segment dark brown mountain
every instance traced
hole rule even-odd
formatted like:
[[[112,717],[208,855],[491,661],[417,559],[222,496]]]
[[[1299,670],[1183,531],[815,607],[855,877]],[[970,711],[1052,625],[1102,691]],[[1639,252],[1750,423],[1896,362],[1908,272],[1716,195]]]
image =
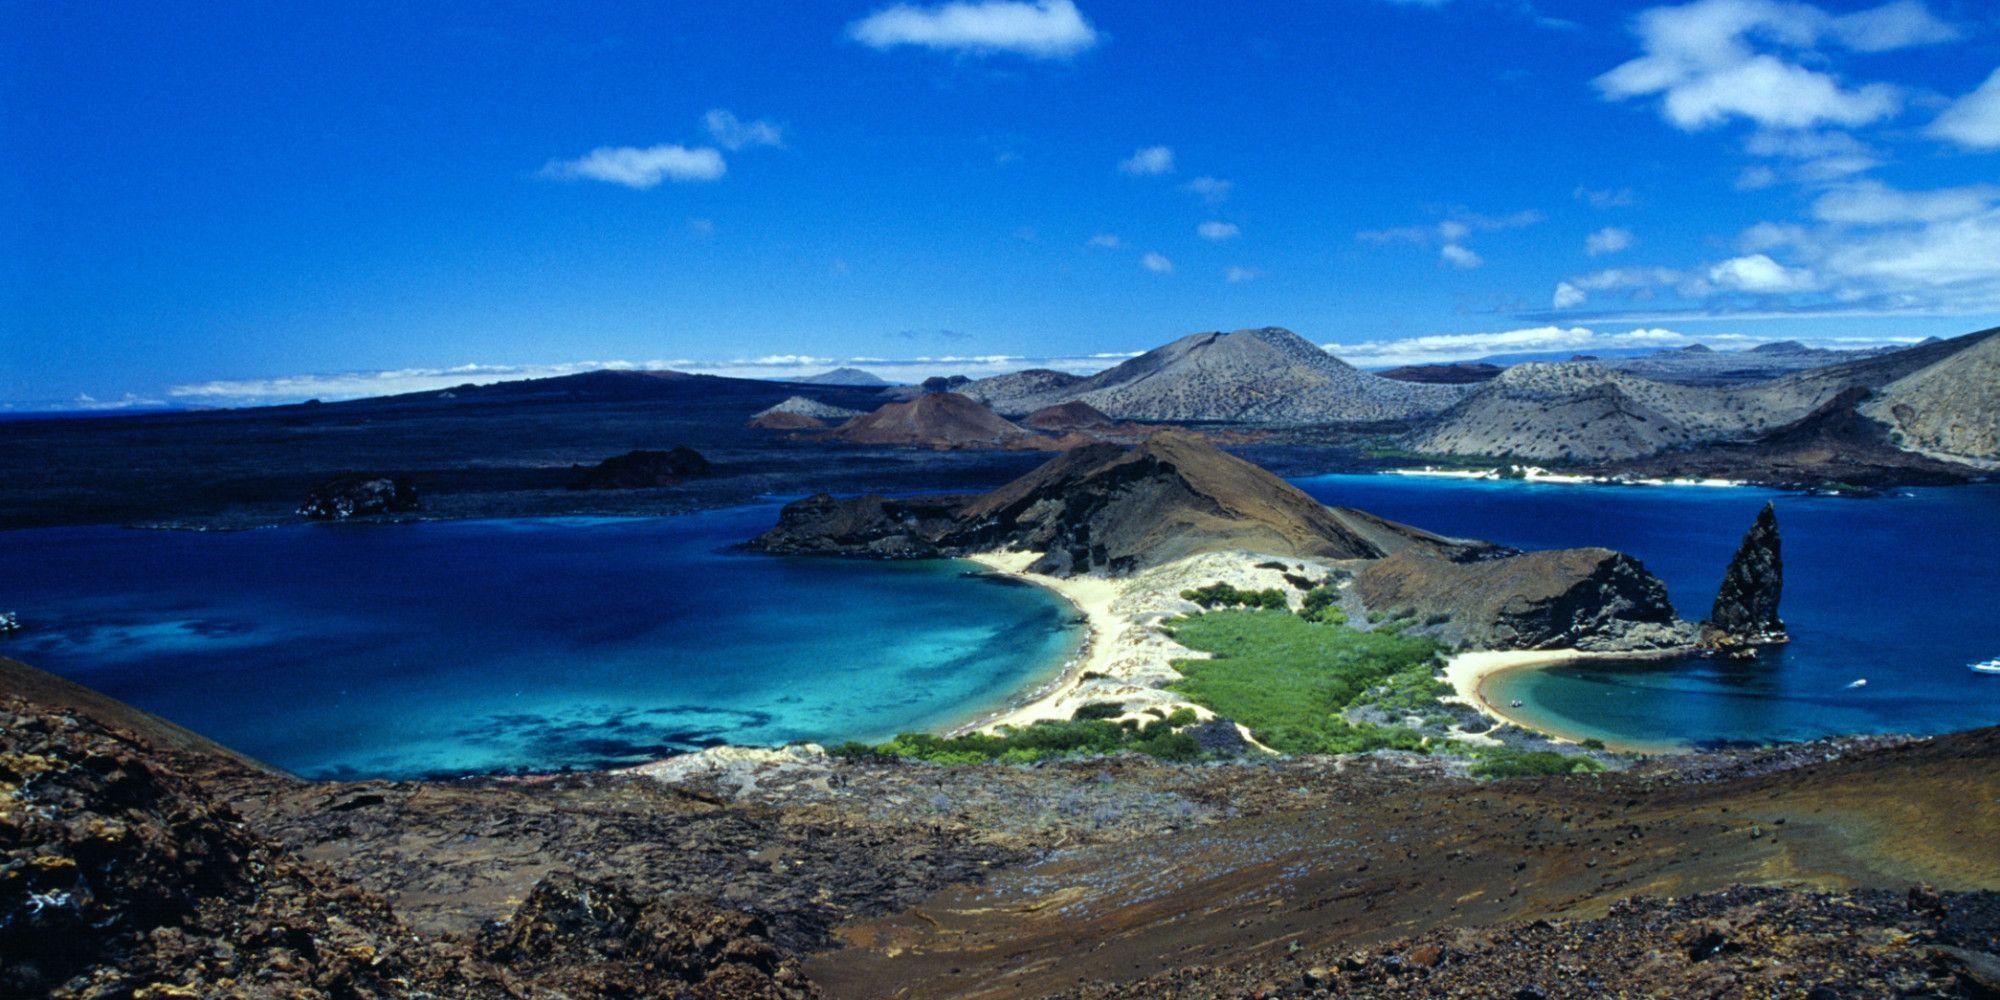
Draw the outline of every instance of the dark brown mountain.
[[[1381,377],[1413,383],[1458,385],[1473,384],[1489,381],[1501,374],[1505,370],[1503,366],[1488,363],[1466,362],[1402,366],[1375,372]]]
[[[827,435],[828,439],[854,444],[926,447],[936,449],[1038,447],[1039,436],[1001,417],[981,403],[955,392],[927,393],[905,402],[889,403],[872,412],[851,419]]]
[[[1454,562],[1408,551],[1371,563],[1357,574],[1354,587],[1366,606],[1391,617],[1421,620],[1429,633],[1460,647],[1488,649],[1571,649],[1623,651],[1684,648],[1694,640],[1693,629],[1678,620],[1664,584],[1635,559],[1609,549],[1585,548],[1529,552],[1474,562]]]
[[[1271,554],[1332,559],[1371,559],[1406,549],[1420,549],[1443,557],[1464,558],[1501,551],[1489,544],[1450,539],[1349,509],[1328,508],[1271,473],[1222,451],[1195,433],[1169,429],[1132,448],[1103,443],[1074,448],[1004,487],[982,496],[907,499],[814,497],[786,506],[778,525],[751,546],[773,552],[915,558],[1016,548],[1046,553],[1034,569],[1059,576],[1090,572],[1124,574],[1201,552],[1242,549]]]
[[[1708,619],[1704,623],[1704,643],[1721,648],[1750,647],[1789,642],[1786,626],[1779,616],[1783,582],[1782,546],[1773,503],[1767,503],[1742,541],[1727,570]]]
[[[1038,409],[1021,420],[1021,424],[1026,427],[1057,434],[1103,429],[1114,426],[1115,421],[1087,403],[1078,400]]]

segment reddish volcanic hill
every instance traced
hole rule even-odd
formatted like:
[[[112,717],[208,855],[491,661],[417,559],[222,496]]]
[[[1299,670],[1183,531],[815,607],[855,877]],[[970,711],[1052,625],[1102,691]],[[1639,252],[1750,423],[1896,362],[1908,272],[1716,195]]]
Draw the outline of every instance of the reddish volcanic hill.
[[[1021,423],[1028,428],[1060,434],[1078,431],[1110,428],[1116,424],[1114,420],[1089,404],[1081,401],[1072,401],[1039,409],[1024,418]]]
[[[872,412],[851,419],[829,434],[828,439],[856,444],[914,446],[944,449],[1034,447],[1042,438],[1000,416],[982,404],[957,393],[929,393],[906,402],[887,404]]]

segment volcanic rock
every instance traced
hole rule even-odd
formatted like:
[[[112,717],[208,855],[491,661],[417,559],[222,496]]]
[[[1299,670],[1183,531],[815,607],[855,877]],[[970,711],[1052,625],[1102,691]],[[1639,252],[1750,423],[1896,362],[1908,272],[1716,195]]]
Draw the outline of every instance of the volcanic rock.
[[[1415,383],[1459,385],[1479,383],[1489,381],[1502,373],[1505,369],[1500,365],[1476,362],[1407,365],[1376,372],[1380,377]]]
[[[1491,649],[1578,649],[1590,651],[1638,651],[1686,647],[1695,637],[1690,626],[1676,618],[1665,585],[1636,559],[1607,549],[1584,548],[1529,552],[1470,562],[1454,562],[1416,551],[1402,552],[1370,564],[1358,572],[1353,586],[1366,607],[1394,618],[1418,619],[1426,631],[1457,646]]]
[[[313,489],[298,509],[298,513],[309,518],[321,520],[340,520],[352,517],[400,513],[418,510],[421,506],[415,487],[407,480],[397,477],[351,474],[333,478]]]
[[[568,485],[571,490],[626,489],[666,487],[676,485],[690,478],[707,474],[710,470],[710,463],[698,453],[686,447],[677,447],[669,451],[637,450],[609,458],[586,470],[578,467],[580,475]]]
[[[978,402],[955,392],[927,393],[906,402],[888,403],[875,411],[851,419],[829,434],[828,439],[855,444],[928,447],[936,449],[1034,447],[1043,439],[1031,432],[1015,425]]]
[[[822,419],[804,414],[780,411],[762,413],[753,417],[746,426],[756,429],[780,431],[825,430],[828,425]]]
[[[868,371],[851,367],[842,367],[822,373],[795,378],[790,381],[801,384],[861,387],[885,387],[894,384]]]
[[[1270,328],[1192,334],[1082,380],[1042,372],[1033,380],[1007,375],[966,386],[966,394],[987,400],[1002,413],[1023,413],[1078,399],[1117,419],[1167,422],[1210,421],[1304,424],[1408,419],[1440,412],[1466,394],[1461,387],[1400,382],[1359,371],[1289,330]]]
[[[838,406],[804,396],[792,396],[781,402],[758,412],[752,420],[779,415],[794,415],[810,417],[823,421],[841,421],[860,415],[860,411]]]
[[[1015,548],[1045,553],[1033,571],[1063,576],[1091,572],[1121,575],[1200,552],[1244,549],[1276,555],[1341,559],[1370,559],[1413,547],[1448,558],[1469,558],[1501,551],[1484,543],[1449,539],[1351,509],[1330,509],[1262,468],[1223,452],[1197,434],[1169,429],[1131,449],[1103,443],[1074,448],[1015,481],[983,496],[906,499],[813,497],[787,506],[775,528],[750,544],[763,551],[918,558]]]
[[[1727,570],[1708,620],[1704,624],[1707,644],[1732,647],[1778,644],[1790,641],[1778,613],[1783,581],[1781,542],[1773,504],[1767,502],[1741,544]]]
[[[1057,434],[1103,429],[1114,426],[1115,422],[1109,417],[1086,402],[1072,401],[1039,409],[1025,417],[1021,422],[1025,427]]]
[[[2000,329],[1979,335],[1971,345],[1923,369],[1887,385],[1865,411],[1892,424],[1901,446],[1941,458],[1981,463],[1990,468],[2000,466]]]

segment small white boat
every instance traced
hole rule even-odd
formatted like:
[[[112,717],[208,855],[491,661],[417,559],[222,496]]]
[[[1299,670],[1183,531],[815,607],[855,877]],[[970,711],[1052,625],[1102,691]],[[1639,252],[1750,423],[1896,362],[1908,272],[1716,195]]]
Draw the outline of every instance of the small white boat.
[[[1980,663],[1972,664],[1968,668],[1979,673],[2000,675],[2000,658],[1995,658]]]
[[[1868,683],[1867,679],[1862,678],[1854,681],[1845,686],[1849,689],[1855,689],[1865,687]]]
[[[0,634],[8,633],[21,630],[21,627],[16,612],[8,612],[0,613]]]

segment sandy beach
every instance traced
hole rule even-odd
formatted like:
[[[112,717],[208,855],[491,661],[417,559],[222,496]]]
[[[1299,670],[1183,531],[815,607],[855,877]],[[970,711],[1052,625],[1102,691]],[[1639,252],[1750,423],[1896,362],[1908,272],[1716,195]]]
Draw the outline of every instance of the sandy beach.
[[[1547,650],[1477,651],[1460,653],[1450,658],[1445,665],[1444,678],[1455,691],[1449,699],[1471,706],[1496,722],[1514,725],[1562,742],[1580,742],[1585,737],[1552,729],[1542,722],[1527,720],[1508,705],[1489,695],[1488,686],[1495,678],[1519,670],[1539,669],[1566,663],[1585,661],[1622,662],[1683,655],[1685,651],[1669,651],[1657,653],[1627,653],[1589,652],[1572,649]],[[1614,740],[1605,740],[1608,748],[1624,752],[1656,753],[1673,749],[1668,747],[1619,743]]]

